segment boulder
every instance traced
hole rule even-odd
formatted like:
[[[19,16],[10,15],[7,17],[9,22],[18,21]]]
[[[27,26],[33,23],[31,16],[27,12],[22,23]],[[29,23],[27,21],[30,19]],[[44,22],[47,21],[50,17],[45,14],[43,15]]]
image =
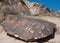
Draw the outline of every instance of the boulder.
[[[52,34],[53,34],[54,30],[56,25],[53,23],[43,20],[39,19],[35,19],[27,17],[23,17],[18,15],[9,15],[6,17],[6,21],[5,19],[1,24],[4,28],[5,31],[10,35],[21,39],[25,41],[35,41],[35,40],[43,38],[48,36]]]

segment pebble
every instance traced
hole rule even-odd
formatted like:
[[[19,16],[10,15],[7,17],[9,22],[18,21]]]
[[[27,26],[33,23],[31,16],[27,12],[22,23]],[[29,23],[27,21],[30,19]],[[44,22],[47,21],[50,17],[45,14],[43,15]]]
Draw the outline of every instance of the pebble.
[[[4,29],[0,24],[0,32],[1,34],[4,30]]]

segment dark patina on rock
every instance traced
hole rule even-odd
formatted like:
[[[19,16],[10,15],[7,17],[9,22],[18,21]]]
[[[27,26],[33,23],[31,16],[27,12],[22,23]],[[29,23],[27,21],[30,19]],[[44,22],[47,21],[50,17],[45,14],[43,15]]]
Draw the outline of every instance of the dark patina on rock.
[[[43,38],[48,36],[52,34],[55,27],[55,24],[44,20],[40,20],[27,17],[24,17],[16,15],[9,15],[6,17],[6,21],[5,19],[1,24],[5,29],[6,32],[11,35],[15,37],[17,37],[23,40],[28,41],[34,41],[34,40]]]

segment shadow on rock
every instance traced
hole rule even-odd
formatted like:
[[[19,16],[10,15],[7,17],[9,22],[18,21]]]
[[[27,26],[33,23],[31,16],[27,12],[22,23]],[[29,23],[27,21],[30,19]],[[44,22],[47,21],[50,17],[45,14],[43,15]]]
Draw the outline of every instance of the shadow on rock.
[[[55,27],[53,34],[50,35],[44,38],[36,40],[38,43],[48,42],[47,41],[54,38],[55,36],[56,29]]]
[[[54,38],[55,36],[56,29],[55,27],[53,34],[50,35],[44,38],[33,41],[30,42],[34,43],[35,42],[40,43],[47,42],[49,40]],[[6,34],[9,36],[22,41],[29,43],[29,41],[26,41],[17,37],[15,37],[9,34]]]

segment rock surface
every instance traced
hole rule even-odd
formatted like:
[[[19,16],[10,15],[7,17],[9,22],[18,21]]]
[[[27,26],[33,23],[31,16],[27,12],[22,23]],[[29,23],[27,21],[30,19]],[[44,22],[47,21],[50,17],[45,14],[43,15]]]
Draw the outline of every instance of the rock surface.
[[[56,26],[57,31],[56,31],[54,39],[50,39],[50,40],[46,42],[41,42],[43,41],[39,42],[28,42],[31,43],[60,43],[60,11],[56,12],[55,12],[52,10],[41,4],[40,4],[33,2],[34,3],[29,2],[26,0],[0,0],[0,25],[1,23],[1,22],[5,21],[7,16],[9,15],[13,15],[14,13],[14,15],[25,16],[29,17],[30,15],[31,18],[38,19],[42,19],[53,23],[57,25]],[[4,28],[1,24],[0,27],[0,43],[28,43],[20,40],[18,40],[16,39],[9,36],[8,36],[6,32],[4,32]],[[18,36],[16,35],[15,35],[16,37]]]
[[[7,35],[6,32],[2,32],[1,34],[0,32],[0,42],[3,43],[9,43],[7,42],[12,43],[26,43],[26,42],[19,40],[18,40]],[[42,17],[35,17],[41,19],[42,19],[55,23],[57,27],[60,27],[60,23],[59,25],[60,21],[60,18],[52,17],[46,16],[48,17],[44,16],[40,16]],[[57,29],[56,33],[54,38],[49,40],[50,41],[44,42],[42,43],[60,43],[60,31],[57,31],[60,30],[60,28],[57,28]],[[32,43],[39,43],[37,42],[29,42]],[[53,19],[52,20],[52,18],[53,18]]]
[[[9,15],[6,17],[6,21],[5,19],[1,24],[3,27],[4,25],[4,30],[10,35],[14,36],[26,41],[35,41],[35,40],[43,38],[48,36],[52,34],[53,34],[54,30],[55,26],[56,28],[55,24],[52,23],[44,20],[39,20],[31,18],[19,16],[17,15]]]

